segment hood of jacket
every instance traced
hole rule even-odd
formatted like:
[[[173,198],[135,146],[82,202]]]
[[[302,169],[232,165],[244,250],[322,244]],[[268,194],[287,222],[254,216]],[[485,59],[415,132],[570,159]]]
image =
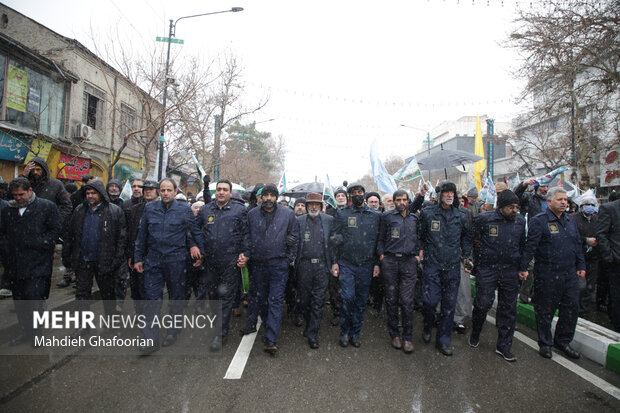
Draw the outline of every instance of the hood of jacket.
[[[84,194],[86,191],[86,189],[93,189],[100,193],[104,202],[110,202],[110,199],[107,193],[106,189],[103,184],[102,181],[97,180],[93,180],[83,186],[84,190]]]
[[[110,179],[107,184],[105,189],[108,190],[110,185],[112,184],[116,184],[119,188],[119,189],[122,193],[123,187],[122,183],[120,180],[116,179]]]
[[[44,174],[43,179],[51,177],[50,176],[49,169],[47,164],[43,158],[39,157],[35,157],[30,161],[32,162],[39,166],[44,170]]]

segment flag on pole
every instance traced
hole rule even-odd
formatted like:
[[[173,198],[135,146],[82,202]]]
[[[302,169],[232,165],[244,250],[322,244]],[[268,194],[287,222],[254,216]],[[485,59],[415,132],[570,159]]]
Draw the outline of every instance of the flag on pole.
[[[475,139],[475,155],[481,156],[484,159],[482,159],[474,164],[474,174],[476,187],[480,191],[482,187],[482,179],[481,177],[482,173],[486,168],[486,162],[484,158],[484,148],[482,137],[482,131],[479,117],[477,116],[476,124]]]
[[[520,179],[518,171],[515,177],[516,178],[513,178],[511,186],[511,188],[514,192],[514,190],[520,183]]]
[[[204,176],[206,176],[206,173],[203,168],[198,161],[193,150],[190,150],[190,155],[191,153],[192,160],[195,164],[195,166],[200,176],[201,181],[203,181]]]
[[[410,161],[401,168],[392,176],[395,180],[404,181],[410,181],[416,178],[421,177],[421,172],[418,164],[415,158],[415,156],[411,156]]]
[[[386,193],[392,193],[396,191],[397,187],[395,182],[391,175],[389,175],[379,157],[378,150],[378,146],[376,140],[374,140],[371,146],[370,155],[371,165],[373,173],[374,179],[376,183],[379,190]]]
[[[492,204],[495,208],[497,205],[497,194],[494,183],[492,181],[490,176],[488,176],[486,185],[487,189],[486,195],[484,199],[485,203]]]
[[[324,186],[323,195],[323,199],[325,199],[325,195],[327,195],[327,197],[326,202],[333,207],[337,209],[337,205],[335,201],[335,197],[331,186],[328,174],[326,174],[326,183]]]
[[[561,173],[567,170],[568,169],[566,166],[562,166],[542,176],[536,178],[536,181],[541,185],[549,185],[554,178]]]
[[[285,171],[282,175],[278,185],[278,190],[280,195],[281,194],[287,190],[286,187],[286,182]]]
[[[121,192],[120,197],[123,200],[127,200],[131,198],[132,194],[132,190],[131,185],[129,180],[127,180]]]

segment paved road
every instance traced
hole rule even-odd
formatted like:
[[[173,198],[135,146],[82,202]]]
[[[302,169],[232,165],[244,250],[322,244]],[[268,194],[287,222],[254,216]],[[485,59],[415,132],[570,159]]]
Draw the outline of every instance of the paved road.
[[[509,364],[494,353],[495,327],[487,324],[478,349],[469,348],[466,336],[453,335],[455,354],[452,358],[440,355],[431,344],[424,346],[419,335],[421,316],[416,312],[415,352],[409,355],[391,348],[383,320],[369,314],[362,335],[362,348],[342,348],[337,344],[338,330],[325,321],[320,331],[320,350],[310,350],[301,334],[301,330],[285,319],[280,338],[280,352],[274,357],[263,352],[259,332],[242,375],[237,381],[223,379],[242,338],[231,335],[220,354],[199,356],[176,356],[172,348],[163,349],[154,357],[129,356],[109,357],[94,356],[89,349],[78,355],[55,359],[41,356],[1,356],[2,373],[0,377],[0,412],[106,411],[261,412],[277,411],[330,412],[360,411],[365,412],[391,411],[398,412],[552,412],[577,411],[620,412],[620,400],[580,376],[584,373],[571,371],[573,367],[584,369],[610,384],[612,391],[620,392],[620,377],[587,360],[569,361],[555,353],[553,360],[542,359],[536,351],[520,340],[515,340],[513,350],[519,361]],[[243,325],[243,318],[233,319],[233,333]],[[532,331],[519,324],[519,332],[533,338]],[[566,360],[566,368],[554,360]]]

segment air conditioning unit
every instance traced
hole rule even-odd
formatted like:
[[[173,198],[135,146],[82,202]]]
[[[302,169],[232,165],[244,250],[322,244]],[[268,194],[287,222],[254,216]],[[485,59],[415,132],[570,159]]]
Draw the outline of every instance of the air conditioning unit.
[[[79,124],[77,125],[76,126],[76,132],[75,137],[84,140],[89,140],[91,137],[93,133],[93,129],[87,125],[83,124]]]

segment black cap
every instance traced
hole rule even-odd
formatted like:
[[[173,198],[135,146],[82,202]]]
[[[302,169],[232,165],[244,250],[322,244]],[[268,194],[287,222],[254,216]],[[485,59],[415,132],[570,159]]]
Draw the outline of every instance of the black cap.
[[[374,196],[380,200],[381,200],[381,196],[376,192],[375,192],[372,191],[365,194],[365,199],[368,200],[369,198]]]
[[[277,197],[279,196],[279,192],[275,184],[267,184],[262,188],[261,195],[263,196],[268,193],[270,193]]]
[[[296,205],[301,203],[305,205],[306,201],[306,199],[304,198],[296,198],[294,204],[295,207]]]
[[[157,189],[159,188],[159,184],[156,181],[152,180],[145,180],[142,186],[144,188],[153,188]]]
[[[509,190],[504,190],[497,194],[497,206],[498,208],[502,208],[509,205],[515,204],[519,204],[519,199],[513,191]]]
[[[347,191],[349,194],[355,189],[361,189],[365,194],[365,188],[362,184],[358,182],[354,182],[349,185]]]

